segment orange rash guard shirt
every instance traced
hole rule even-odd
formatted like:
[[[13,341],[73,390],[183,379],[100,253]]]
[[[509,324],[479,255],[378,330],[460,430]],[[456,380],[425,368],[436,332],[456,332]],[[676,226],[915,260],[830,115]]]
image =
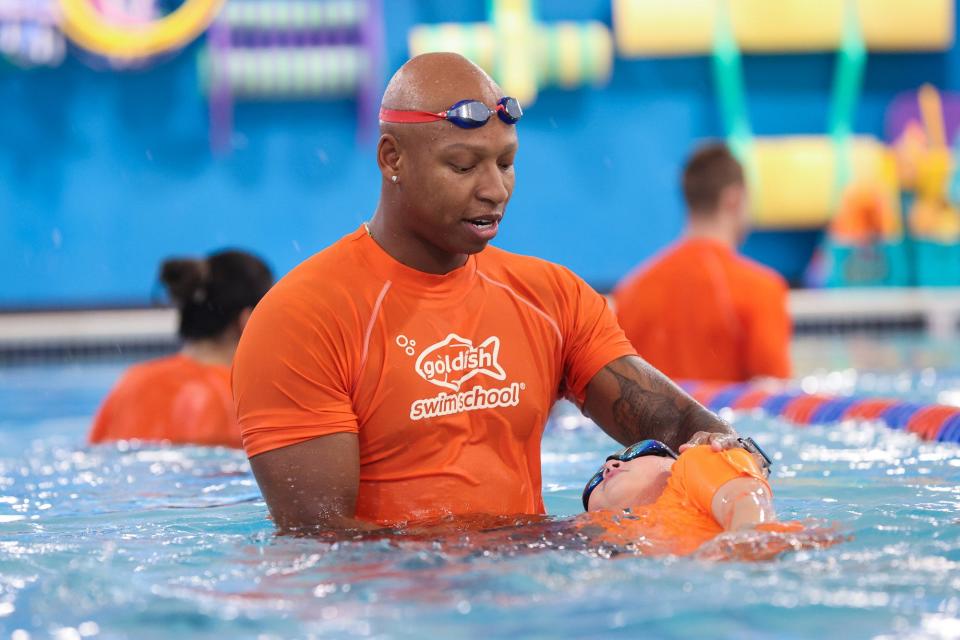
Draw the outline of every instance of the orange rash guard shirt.
[[[640,355],[671,378],[719,381],[743,381],[760,376],[790,378],[790,346],[791,326],[787,305],[787,287],[783,278],[771,270],[743,257],[717,241],[706,239],[686,239],[673,246],[621,282],[613,293],[617,317],[626,334]]]
[[[278,283],[257,306],[243,334],[234,364],[233,385],[245,450],[250,457],[321,436],[345,432],[359,435],[360,483],[356,516],[384,523],[449,514],[481,513],[542,513],[540,443],[550,408],[562,393],[582,402],[587,384],[600,369],[619,357],[635,354],[603,298],[564,267],[489,247],[446,275],[431,275],[407,267],[387,255],[362,227],[300,265]]]
[[[95,418],[89,437],[90,444],[131,439],[214,446],[241,447],[240,429],[236,421],[230,386],[230,369],[223,366],[203,364],[180,354],[132,366],[122,377],[103,403]]]
[[[718,534],[723,532],[723,528],[715,519],[712,512],[713,497],[726,482],[741,477],[753,477],[763,482],[769,490],[769,485],[752,455],[740,448],[716,452],[708,445],[700,445],[687,450],[681,454],[672,467],[666,489],[653,504],[632,509],[629,514],[617,514],[611,511],[597,511],[581,515],[584,527],[596,526],[601,528],[600,540],[620,545],[632,544],[640,546],[646,553],[683,555],[691,553]]]

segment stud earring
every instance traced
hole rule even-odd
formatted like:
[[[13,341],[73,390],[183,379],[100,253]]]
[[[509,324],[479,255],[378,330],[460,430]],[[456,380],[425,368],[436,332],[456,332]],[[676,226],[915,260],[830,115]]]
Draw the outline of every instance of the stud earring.
[[[393,175],[391,178],[391,179],[393,183],[397,183],[398,179],[398,177],[397,175]]]

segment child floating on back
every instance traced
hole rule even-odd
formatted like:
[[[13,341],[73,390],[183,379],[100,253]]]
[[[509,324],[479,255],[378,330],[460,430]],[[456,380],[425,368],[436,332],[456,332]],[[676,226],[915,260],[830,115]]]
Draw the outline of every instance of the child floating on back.
[[[618,546],[634,547],[644,554],[671,554],[684,555],[712,549],[705,544],[716,539],[722,542],[711,547],[719,558],[762,559],[791,548],[829,545],[837,541],[836,536],[822,537],[823,531],[811,537],[758,536],[743,538],[721,550],[734,537],[716,538],[727,532],[753,532],[785,534],[803,533],[806,529],[797,522],[778,522],[773,504],[773,494],[767,479],[770,460],[751,439],[743,439],[745,448],[716,451],[706,444],[687,448],[679,455],[657,440],[644,440],[611,455],[585,486],[582,498],[586,514],[578,518],[584,531],[590,531],[594,538]]]

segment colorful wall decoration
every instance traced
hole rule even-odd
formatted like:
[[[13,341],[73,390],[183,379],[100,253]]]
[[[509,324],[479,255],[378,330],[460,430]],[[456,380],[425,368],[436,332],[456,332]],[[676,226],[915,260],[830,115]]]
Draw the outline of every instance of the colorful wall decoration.
[[[88,52],[121,63],[142,60],[181,49],[203,34],[222,7],[226,0],[187,0],[171,13],[145,22],[115,21],[108,12],[104,12],[105,7],[111,6],[116,14],[117,5],[104,5],[102,0],[59,0],[61,15],[61,29],[73,44]]]
[[[326,98],[356,97],[361,135],[375,125],[383,65],[382,20],[380,0],[231,0],[210,29],[207,48],[200,60],[202,84],[209,99],[212,147],[219,151],[230,150],[234,103],[240,100],[296,100]]]
[[[357,226],[376,204],[376,173],[369,142],[357,145],[356,85],[346,84],[339,100],[299,101],[298,92],[249,96],[243,82],[269,83],[271,73],[254,74],[230,89],[228,118],[237,116],[242,135],[222,135],[236,143],[227,157],[210,155],[211,118],[205,96],[198,94],[196,51],[209,59],[217,45],[202,36],[152,57],[134,73],[111,73],[116,62],[62,38],[60,0],[0,0],[0,30],[45,7],[41,20],[63,44],[60,55],[32,61],[18,36],[0,40],[0,105],[0,207],[6,215],[0,241],[0,267],[8,276],[0,290],[2,308],[148,304],[157,262],[165,255],[239,245],[259,248],[280,273]],[[808,199],[814,207],[781,208],[747,242],[745,253],[772,266],[796,284],[826,225],[837,242],[864,259],[846,262],[837,282],[883,281],[889,268],[880,244],[859,239],[898,236],[914,283],[919,252],[908,218],[915,195],[917,162],[900,162],[904,149],[925,154],[932,145],[916,88],[925,81],[938,88],[948,151],[957,147],[955,103],[960,86],[960,48],[941,49],[957,25],[952,3],[909,2],[909,16],[895,6],[885,10],[898,25],[924,24],[925,42],[874,42],[876,28],[860,14],[865,66],[850,51],[846,99],[829,87],[839,74],[842,23],[834,21],[832,40],[810,55],[771,55],[753,40],[740,38],[739,1],[730,0],[732,32],[744,78],[742,98],[757,171],[777,176],[784,191],[760,191],[763,201]],[[691,146],[704,138],[728,135],[730,127],[718,109],[714,61],[716,14],[707,9],[706,40],[677,53],[623,54],[604,89],[593,91],[540,91],[560,83],[556,69],[566,69],[570,88],[578,87],[576,64],[556,65],[536,87],[538,102],[525,116],[518,167],[521,176],[498,245],[565,264],[602,290],[678,235],[684,222],[677,175]],[[397,68],[409,56],[411,35],[425,25],[481,26],[489,34],[495,3],[476,0],[460,3],[389,0],[389,20],[382,21],[385,70]],[[605,31],[611,47],[620,37],[620,4],[611,0],[553,0],[512,6],[541,28],[593,24]],[[142,22],[154,26],[185,0],[88,0],[89,8],[122,31]],[[846,147],[853,176],[872,173],[895,196],[854,180],[837,194],[837,175],[845,165],[837,149]],[[227,56],[248,48],[242,38],[267,42],[276,35],[256,24],[238,24]],[[885,135],[885,113],[902,103],[911,111],[896,136]],[[846,134],[833,137],[830,130],[852,103],[857,113]],[[955,206],[958,181],[951,158],[946,201]],[[698,23],[688,14],[672,38],[698,33]],[[796,4],[786,1],[758,3],[771,16]],[[662,11],[686,6],[686,0],[647,3]],[[835,0],[819,0],[826,16],[837,16]],[[655,15],[645,18],[656,34],[668,32]],[[23,73],[8,63],[41,69]],[[255,99],[271,103],[233,105]]]
[[[59,5],[56,0],[0,0],[0,54],[16,65],[27,68],[41,66],[51,67],[59,65],[65,57],[66,45],[59,27],[60,21]]]
[[[730,142],[743,160],[750,175],[758,228],[822,228],[834,215],[845,187],[851,182],[876,183],[890,177],[884,170],[887,150],[875,140],[854,137],[852,122],[866,61],[866,50],[944,50],[953,44],[953,3],[949,0],[922,0],[905,4],[886,0],[821,0],[813,12],[805,0],[783,0],[773,3],[760,0],[682,0],[666,3],[649,0],[614,0],[614,25],[618,51],[627,57],[647,56],[712,55],[719,104]],[[828,136],[789,136],[757,141],[752,137],[740,52],[788,53],[837,50],[832,105],[827,118]]]
[[[629,56],[711,55],[719,104],[729,143],[746,166],[752,197],[755,227],[769,229],[827,229],[817,281],[830,285],[908,285],[913,279],[901,211],[900,180],[893,150],[878,139],[854,135],[853,122],[863,80],[868,51],[945,50],[954,42],[954,3],[950,0],[922,0],[906,3],[889,0],[821,0],[814,12],[805,0],[682,0],[665,4],[651,0],[614,0],[614,25],[619,52]],[[784,136],[757,138],[752,134],[741,53],[787,53],[837,50],[831,104],[826,120],[827,135]],[[918,199],[909,218],[913,232],[919,232],[917,220],[944,231],[956,216],[943,202],[948,174],[945,159],[949,157],[942,133],[924,155],[925,196]]]
[[[526,105],[534,102],[540,89],[555,86],[570,89],[583,85],[604,86],[612,73],[613,55],[612,37],[607,27],[597,21],[543,23],[537,20],[534,0],[488,0],[488,23],[448,23],[416,26],[409,33],[410,56],[437,51],[455,51],[472,60],[495,78],[507,95],[513,96]]]

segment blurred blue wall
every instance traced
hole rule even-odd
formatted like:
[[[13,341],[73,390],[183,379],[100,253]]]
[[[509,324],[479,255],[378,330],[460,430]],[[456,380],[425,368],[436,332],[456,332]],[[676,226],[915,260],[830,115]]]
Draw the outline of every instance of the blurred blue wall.
[[[225,246],[247,247],[263,254],[280,274],[357,226],[373,211],[379,182],[371,142],[356,145],[354,105],[349,101],[311,104],[241,104],[236,115],[238,149],[232,155],[215,159],[209,151],[206,103],[197,90],[195,47],[142,73],[97,72],[72,59],[58,70],[0,71],[0,308],[146,304],[155,293],[156,266],[164,256],[207,252]],[[683,158],[697,139],[721,134],[708,58],[616,62],[612,84],[603,90],[545,91],[522,122],[517,188],[497,244],[508,249],[536,255],[568,265],[600,289],[609,287],[631,267],[669,242],[682,228],[682,211],[676,178]],[[745,57],[751,118],[758,134],[824,133],[833,69],[832,55]],[[881,135],[884,109],[894,95],[928,81],[948,90],[960,88],[960,60],[956,49],[947,54],[871,55],[856,122],[857,131]],[[406,60],[406,31],[417,22],[482,20],[484,0],[385,0],[388,72]],[[816,233],[760,233],[752,236],[745,250],[797,281],[818,237]],[[543,20],[597,18],[610,24],[610,0],[553,0],[539,4]]]

